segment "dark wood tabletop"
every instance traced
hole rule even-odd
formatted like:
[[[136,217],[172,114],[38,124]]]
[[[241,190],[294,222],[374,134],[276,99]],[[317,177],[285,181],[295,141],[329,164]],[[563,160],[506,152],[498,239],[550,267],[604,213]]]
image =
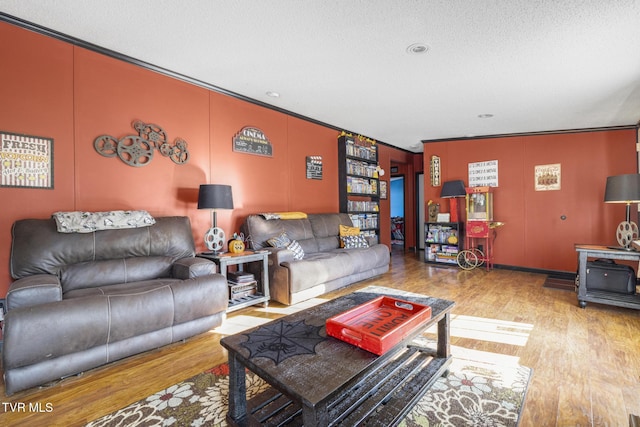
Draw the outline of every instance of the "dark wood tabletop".
[[[321,406],[344,391],[345,384],[356,381],[358,377],[394,354],[395,348],[379,356],[327,335],[325,325],[327,319],[383,295],[387,295],[407,301],[430,306],[432,310],[432,318],[395,347],[404,348],[408,342],[449,313],[455,304],[451,301],[385,288],[365,289],[304,310],[235,335],[222,338],[221,343],[229,352],[230,367],[238,363],[255,373],[277,389],[308,407]],[[440,357],[449,357],[448,330],[438,339],[438,351]],[[265,338],[269,333],[293,329],[297,329],[293,339],[285,336]],[[298,341],[301,348],[296,348]]]

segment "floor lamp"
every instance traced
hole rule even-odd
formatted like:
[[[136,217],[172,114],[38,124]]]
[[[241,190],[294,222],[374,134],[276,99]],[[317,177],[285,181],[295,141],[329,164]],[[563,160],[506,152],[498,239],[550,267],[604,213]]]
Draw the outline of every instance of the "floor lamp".
[[[466,196],[466,192],[464,184],[462,180],[456,180],[454,181],[448,181],[443,184],[441,191],[440,198],[449,198],[450,212],[450,222],[454,223],[459,222],[459,210],[456,198]]]
[[[206,254],[212,254],[216,255],[221,253],[225,242],[225,234],[223,230],[217,226],[217,216],[216,209],[233,209],[233,199],[231,186],[227,185],[208,184],[204,184],[199,187],[198,205],[198,209],[212,209],[212,227],[207,232],[204,237],[205,244],[209,250]]]
[[[631,246],[632,242],[638,239],[638,227],[636,223],[631,221],[630,210],[631,203],[640,203],[640,174],[627,174],[623,175],[613,176],[607,178],[604,201],[606,203],[626,203],[626,216],[625,220],[619,224],[615,235],[620,246],[615,249],[634,250]]]

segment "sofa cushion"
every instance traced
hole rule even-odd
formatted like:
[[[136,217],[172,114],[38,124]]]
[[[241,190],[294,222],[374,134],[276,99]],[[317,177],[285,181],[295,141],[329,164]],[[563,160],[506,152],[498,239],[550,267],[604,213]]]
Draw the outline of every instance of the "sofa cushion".
[[[77,304],[72,301],[63,301],[44,304],[34,307],[28,307],[11,310],[6,314],[6,323],[11,325],[4,337],[3,360],[5,369],[19,367],[41,362],[43,357],[43,349],[46,349],[46,359],[54,359],[62,355],[68,354],[103,345],[107,342],[109,331],[109,310],[106,298],[102,297],[87,298],[82,304]]]
[[[60,273],[60,280],[64,294],[75,289],[95,287],[148,280],[158,278],[166,278],[171,276],[173,260],[169,257],[145,257],[96,261],[62,266]]]
[[[353,274],[356,267],[352,264],[352,260],[344,254],[345,250],[338,250],[327,252],[320,252],[313,254],[308,254],[303,260],[296,260],[289,262],[284,262],[283,266],[289,269],[290,293],[296,293],[320,284]]]
[[[156,217],[156,224],[141,228],[97,231],[90,233],[58,233],[54,219],[28,219],[16,221],[13,226],[10,265],[11,276],[16,279],[35,274],[49,274],[58,275],[64,266],[88,262],[139,257],[152,257],[157,256],[168,257],[174,260],[195,256],[195,248],[189,217]]]
[[[108,296],[110,318],[108,343],[112,343],[159,330],[172,326],[174,317],[174,301],[171,288],[168,284],[159,287],[157,283],[154,288],[138,292],[129,292],[125,294]]]
[[[340,231],[340,225],[353,226],[353,224],[348,214],[344,213],[334,213],[330,214],[309,214],[308,219],[312,228],[314,236],[318,238],[333,236],[338,236]]]
[[[242,232],[250,237],[253,249],[262,249],[270,247],[268,240],[279,236],[284,232],[289,239],[298,241],[305,253],[313,253],[318,252],[318,246],[311,225],[308,218],[283,220],[277,219],[267,220],[259,215],[250,215],[243,225]]]
[[[342,254],[350,260],[348,262],[354,265],[354,273],[359,273],[378,268],[389,264],[389,248],[385,245],[374,245],[367,248],[341,249],[334,251]]]
[[[309,218],[318,246],[318,251],[323,252],[335,249],[340,247],[340,242],[339,237],[341,227],[347,226],[351,228],[352,224],[349,214],[343,214],[338,213],[334,214],[310,214]]]

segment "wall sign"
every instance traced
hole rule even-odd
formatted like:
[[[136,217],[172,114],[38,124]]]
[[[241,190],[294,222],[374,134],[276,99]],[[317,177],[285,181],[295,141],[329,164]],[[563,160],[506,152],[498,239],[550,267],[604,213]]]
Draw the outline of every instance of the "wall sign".
[[[260,129],[253,127],[243,127],[233,138],[233,151],[270,157],[273,157],[273,149],[272,145],[266,136]]]
[[[322,180],[323,176],[323,172],[322,157],[320,156],[306,156],[306,178],[311,179]]]
[[[468,168],[469,180],[468,178],[469,187],[487,186],[490,187],[498,187],[498,160],[494,160],[482,162],[469,163]]]
[[[545,191],[560,190],[561,186],[561,164],[557,164],[539,165],[535,166],[535,191]]]
[[[430,160],[430,173],[431,185],[435,187],[440,186],[441,180],[441,173],[440,166],[441,164],[439,156],[433,155]]]
[[[53,189],[53,139],[44,137],[16,134],[0,131],[0,166],[1,176],[0,187],[15,187],[34,188]]]

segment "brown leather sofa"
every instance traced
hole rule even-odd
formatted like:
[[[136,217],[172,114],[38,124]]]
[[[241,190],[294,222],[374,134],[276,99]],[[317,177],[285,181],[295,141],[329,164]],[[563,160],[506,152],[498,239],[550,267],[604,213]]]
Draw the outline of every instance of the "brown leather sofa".
[[[58,233],[54,219],[26,219],[15,222],[12,229],[10,271],[14,281],[8,290],[2,355],[6,395],[10,394],[87,370],[132,355],[169,344],[205,332],[223,323],[228,303],[228,290],[225,278],[216,272],[215,263],[195,256],[195,248],[189,219],[185,217],[159,217],[154,225],[138,228],[95,231],[88,233]]]
[[[250,237],[252,248],[269,250],[269,282],[271,299],[290,305],[315,297],[350,284],[382,274],[389,270],[390,258],[389,247],[371,240],[366,248],[345,249],[340,247],[340,225],[353,226],[350,216],[344,213],[323,213],[319,214],[308,214],[306,218],[294,219],[267,219],[262,215],[251,215],[246,219],[241,228],[245,235]],[[295,259],[293,251],[289,249],[272,247],[268,241],[284,232],[290,240],[296,240],[304,253],[303,259]]]

